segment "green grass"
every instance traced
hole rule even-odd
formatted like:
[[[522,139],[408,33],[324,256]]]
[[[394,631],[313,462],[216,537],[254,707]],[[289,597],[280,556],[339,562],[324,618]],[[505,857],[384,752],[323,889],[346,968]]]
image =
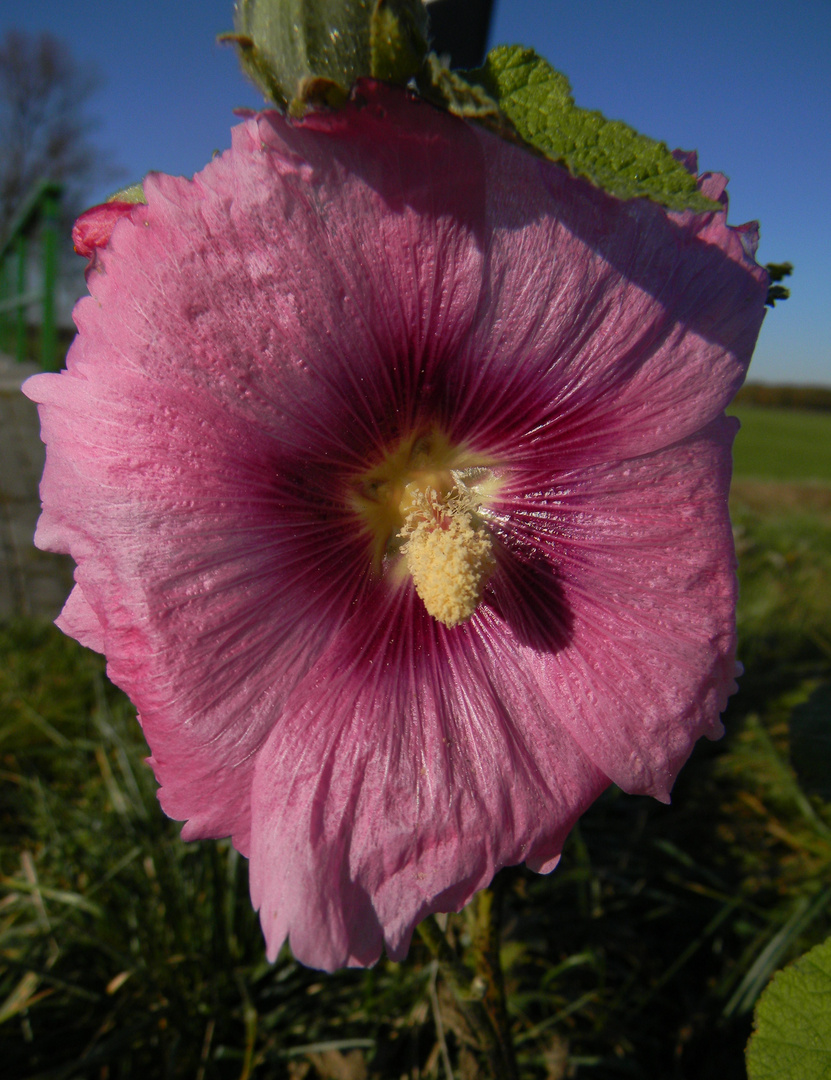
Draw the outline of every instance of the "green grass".
[[[734,450],[735,475],[791,482],[817,481],[831,484],[831,412],[752,406],[746,405],[731,408],[730,412],[739,417],[742,427],[736,439]]]

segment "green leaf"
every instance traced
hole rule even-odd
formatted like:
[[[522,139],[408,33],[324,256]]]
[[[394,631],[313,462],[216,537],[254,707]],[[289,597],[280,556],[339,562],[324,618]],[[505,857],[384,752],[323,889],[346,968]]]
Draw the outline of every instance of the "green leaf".
[[[525,142],[548,158],[566,167],[573,175],[585,178],[621,199],[646,197],[673,210],[691,209],[700,212],[720,209],[720,205],[705,198],[698,190],[695,178],[673,156],[665,144],[641,135],[622,122],[606,120],[601,113],[575,107],[568,80],[532,50],[516,46],[500,46],[489,53],[482,68],[465,73],[467,79],[482,86],[495,101]]]
[[[775,307],[776,301],[784,301],[790,297],[790,289],[780,284],[782,280],[791,275],[793,271],[793,265],[789,262],[779,263],[767,263],[765,267],[769,274],[770,284],[766,300],[766,306]]]
[[[831,937],[776,975],[759,1000],[755,1014],[755,1029],[747,1048],[747,1063],[749,1080],[827,1080],[831,1075]]]
[[[831,802],[831,682],[817,686],[806,702],[793,708],[790,721],[790,736],[791,760],[802,789],[809,795],[815,795],[827,802]]]
[[[238,0],[235,15],[235,33],[220,36],[222,40],[235,42],[245,72],[274,103],[301,113],[305,103],[337,104],[344,101],[353,82],[364,75],[405,83],[421,65],[426,51],[426,17],[421,0]]]

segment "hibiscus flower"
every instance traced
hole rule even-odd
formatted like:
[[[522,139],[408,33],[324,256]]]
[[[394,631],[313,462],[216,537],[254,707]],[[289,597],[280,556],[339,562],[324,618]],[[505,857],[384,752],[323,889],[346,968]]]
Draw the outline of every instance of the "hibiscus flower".
[[[191,180],[151,174],[146,203],[89,217],[89,295],[75,309],[78,332],[63,373],[34,376],[25,392],[39,403],[47,452],[37,544],[75,557],[77,583],[57,623],[82,643],[107,654],[109,675],[137,704],[165,812],[185,823],[185,839],[228,836],[250,860],[251,891],[273,959],[286,939],[301,962],[327,969],[405,956],[415,924],[430,912],[458,909],[502,867],[522,862],[543,873],[555,866],[569,828],[609,783],[665,800],[697,737],[721,734],[719,714],[734,686],[736,581],[727,500],[735,422],[723,411],[743,380],[765,307],[766,275],[753,261],[755,230],[728,228],[725,213],[669,213],[645,200],[622,202],[549,162],[395,89],[363,81],[345,108],[295,121],[273,112],[250,116],[234,130],[232,147]],[[700,186],[723,204],[724,179],[709,175]]]

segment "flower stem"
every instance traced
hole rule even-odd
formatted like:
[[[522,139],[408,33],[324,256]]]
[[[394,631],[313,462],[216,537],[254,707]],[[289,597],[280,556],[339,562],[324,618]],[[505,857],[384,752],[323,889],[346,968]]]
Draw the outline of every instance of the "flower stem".
[[[500,1075],[513,1080],[519,1076],[516,1062],[507,1009],[500,949],[502,902],[502,885],[498,878],[491,887],[480,892],[470,906],[475,919],[473,939],[473,948],[477,973],[485,983],[484,1003],[494,1029],[503,1064]]]
[[[480,1075],[497,1080],[520,1080],[508,1020],[499,950],[501,891],[498,886],[479,892],[466,910],[472,940],[471,950],[475,971],[462,961],[433,916],[429,916],[418,927],[419,934],[439,964],[440,970],[470,1031],[466,1041],[472,1041],[483,1060],[482,1065],[488,1070]],[[451,1022],[463,1040],[466,1034]]]

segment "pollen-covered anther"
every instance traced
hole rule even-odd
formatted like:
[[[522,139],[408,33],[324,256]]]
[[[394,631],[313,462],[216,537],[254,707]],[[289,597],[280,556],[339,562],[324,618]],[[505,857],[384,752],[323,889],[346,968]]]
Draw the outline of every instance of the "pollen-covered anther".
[[[409,484],[401,504],[404,523],[399,536],[406,541],[401,550],[416,590],[430,615],[446,626],[453,627],[469,619],[481,601],[484,589],[493,572],[495,565],[492,535],[476,513],[475,501],[466,493],[455,490],[441,497],[435,489],[420,490]]]

